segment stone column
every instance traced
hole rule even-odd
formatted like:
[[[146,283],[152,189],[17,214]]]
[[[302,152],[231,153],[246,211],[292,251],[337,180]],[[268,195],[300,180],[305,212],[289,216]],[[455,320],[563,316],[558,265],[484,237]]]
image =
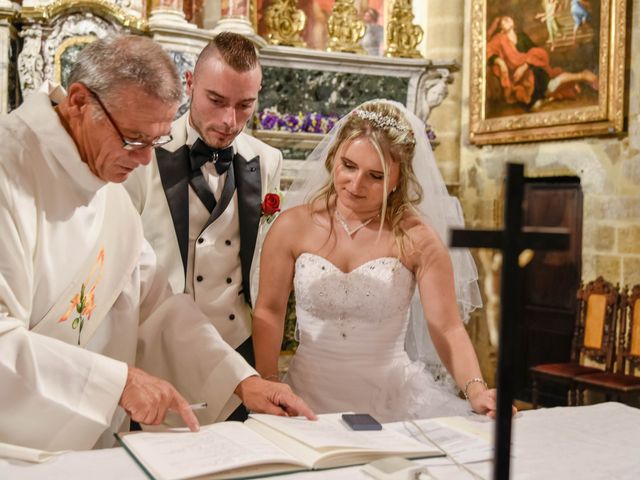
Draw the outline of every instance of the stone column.
[[[220,20],[221,12],[221,0],[204,0],[203,28],[209,30],[213,29],[218,21]]]
[[[251,9],[255,7],[255,0],[221,0],[220,5],[220,18],[211,32],[215,35],[223,31],[232,31],[243,35],[249,38],[259,45],[264,47],[267,42],[257,34],[250,19]]]
[[[190,25],[187,21],[183,9],[183,0],[152,0],[149,19],[149,27],[152,29],[159,27],[169,27],[173,26],[183,28],[188,25]]]

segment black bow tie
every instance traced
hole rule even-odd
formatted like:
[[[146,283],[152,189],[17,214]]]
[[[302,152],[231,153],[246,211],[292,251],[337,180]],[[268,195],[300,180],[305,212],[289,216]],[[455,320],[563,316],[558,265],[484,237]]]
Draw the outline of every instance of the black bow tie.
[[[234,156],[233,149],[231,146],[223,149],[219,149],[211,147],[204,143],[201,139],[197,139],[190,149],[190,160],[192,171],[195,171],[199,169],[206,163],[213,160],[217,173],[220,175],[226,172],[229,168]]]

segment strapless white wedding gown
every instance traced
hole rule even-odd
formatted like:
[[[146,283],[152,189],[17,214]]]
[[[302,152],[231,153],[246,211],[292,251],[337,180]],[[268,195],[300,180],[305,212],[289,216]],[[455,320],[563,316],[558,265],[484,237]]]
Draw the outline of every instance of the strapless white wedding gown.
[[[468,414],[470,410],[468,403],[457,396],[454,388],[437,384],[421,362],[412,362],[405,351],[404,342],[408,324],[411,299],[415,289],[415,276],[397,258],[385,257],[372,260],[347,273],[343,272],[325,258],[304,252],[296,259],[294,280],[297,322],[300,336],[300,344],[292,360],[284,381],[318,413],[327,413],[349,411],[371,414],[381,422],[386,422],[417,418]]]

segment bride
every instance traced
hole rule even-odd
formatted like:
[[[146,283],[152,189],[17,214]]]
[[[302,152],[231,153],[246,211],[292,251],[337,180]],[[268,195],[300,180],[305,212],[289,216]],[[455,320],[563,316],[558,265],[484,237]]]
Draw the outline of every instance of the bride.
[[[259,293],[253,317],[253,338],[257,370],[266,379],[278,379],[278,361],[287,302],[292,285],[295,291],[297,323],[300,343],[284,381],[318,413],[349,411],[370,413],[381,422],[469,413],[469,408],[478,413],[495,414],[495,390],[489,390],[482,378],[476,355],[460,317],[459,303],[466,314],[473,304],[478,295],[475,266],[467,250],[449,252],[443,241],[448,225],[462,225],[459,203],[449,196],[436,166],[423,123],[399,103],[376,99],[361,105],[344,117],[327,135],[305,163],[307,170],[286,195],[286,209],[271,226],[261,253]],[[411,361],[404,346],[408,330],[426,337],[424,317],[436,352],[469,403],[459,398],[455,389],[437,382],[421,362]],[[410,321],[409,313],[416,286],[419,292],[419,323]]]

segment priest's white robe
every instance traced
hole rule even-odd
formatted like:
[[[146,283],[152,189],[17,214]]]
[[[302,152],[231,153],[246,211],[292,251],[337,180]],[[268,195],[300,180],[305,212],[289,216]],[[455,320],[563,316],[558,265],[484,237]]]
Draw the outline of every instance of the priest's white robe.
[[[128,239],[137,237],[131,233],[141,228],[139,217],[122,186],[105,183],[93,174],[81,159],[73,140],[64,129],[50,102],[59,101],[65,92],[48,84],[42,91],[32,94],[19,109],[0,119],[0,331],[0,441],[44,450],[85,449],[113,444],[112,432],[126,427],[128,419],[118,402],[126,381],[127,365],[135,365],[153,374],[167,379],[191,402],[208,401],[209,408],[199,413],[200,420],[205,423],[225,418],[240,402],[232,393],[238,382],[256,373],[235,351],[226,344],[187,295],[171,295],[165,275],[157,268],[154,252],[143,238],[140,244],[105,250],[104,262],[117,261],[136,248],[130,269],[120,272],[117,289],[113,289],[115,301],[100,322],[88,319],[83,334],[98,325],[82,347],[76,342],[67,342],[33,331],[55,305],[66,305],[69,301],[65,297],[68,287],[101,241],[102,222],[110,209],[117,208],[117,224],[107,226]],[[52,329],[72,328],[71,318],[65,321],[54,320]]]

